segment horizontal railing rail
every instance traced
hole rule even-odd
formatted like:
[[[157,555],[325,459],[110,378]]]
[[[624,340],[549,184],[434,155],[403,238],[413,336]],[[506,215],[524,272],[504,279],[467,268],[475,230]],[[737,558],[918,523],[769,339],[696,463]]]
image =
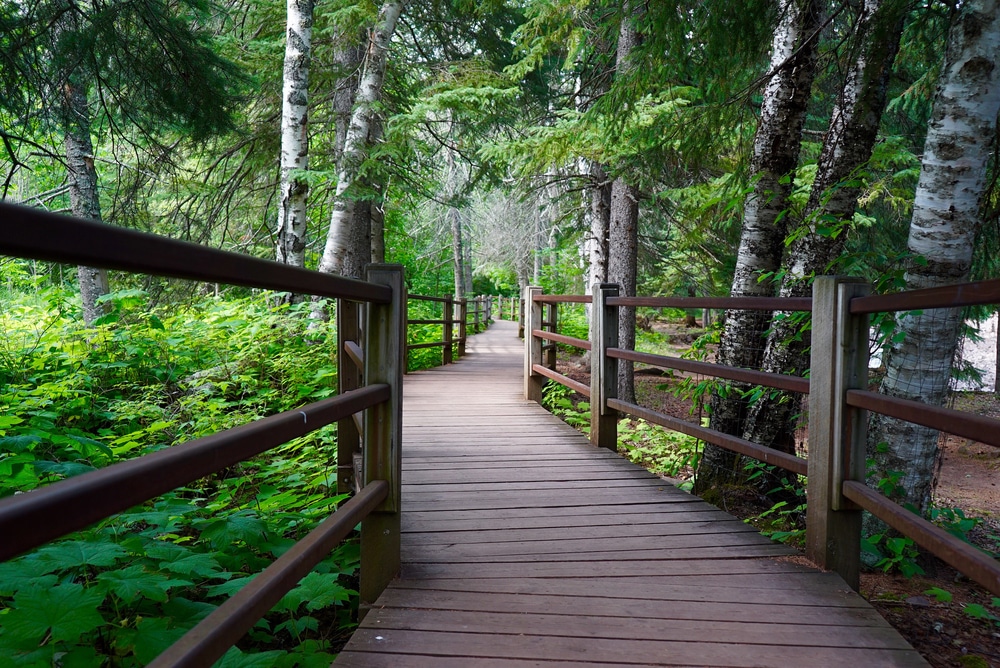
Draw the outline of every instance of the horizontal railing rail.
[[[807,477],[807,539],[807,555],[823,567],[838,571],[853,588],[859,586],[861,510],[866,510],[994,593],[1000,596],[1000,566],[995,559],[865,486],[866,411],[872,411],[1000,448],[1000,420],[868,391],[868,314],[883,311],[907,311],[1000,303],[1000,280],[870,297],[867,286],[853,279],[817,277],[811,298],[680,298],[619,296],[617,285],[594,285],[594,295],[545,295],[535,286],[525,290],[525,398],[541,400],[543,379],[550,379],[591,398],[591,441],[597,445],[617,450],[617,421],[626,414]],[[747,310],[811,313],[812,339],[809,378],[805,378],[618,348],[618,309],[623,306],[661,308]],[[809,395],[809,458],[802,458],[617,398],[618,360]],[[557,372],[554,365],[543,363],[544,341],[569,345],[591,351],[591,384],[587,393],[583,384]],[[591,303],[590,342],[554,333],[555,316],[542,311],[566,303]]]
[[[156,666],[211,665],[361,522],[360,593],[363,613],[399,570],[399,524],[402,357],[405,333],[405,306],[402,267],[391,265],[370,265],[364,281],[299,269],[264,260],[134,231],[0,203],[5,230],[0,237],[0,254],[26,258],[333,298],[337,299],[338,396],[288,411],[0,500],[0,559],[9,559],[25,551],[330,424],[338,422],[338,490],[349,488],[355,467],[345,463],[362,447],[359,493],[157,659]]]
[[[407,300],[414,302],[440,303],[442,312],[440,318],[407,318],[407,326],[435,325],[441,327],[441,336],[439,340],[410,343],[406,344],[406,352],[435,348],[442,348],[441,364],[449,364],[454,360],[465,356],[469,329],[475,334],[488,326],[491,308],[490,297],[456,298],[450,295],[442,297],[419,295],[408,295]]]

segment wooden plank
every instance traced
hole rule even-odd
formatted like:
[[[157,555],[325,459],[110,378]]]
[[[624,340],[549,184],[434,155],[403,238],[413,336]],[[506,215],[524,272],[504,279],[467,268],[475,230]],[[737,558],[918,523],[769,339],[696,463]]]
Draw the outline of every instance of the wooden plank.
[[[538,668],[687,665],[926,665],[917,653],[834,573],[825,573],[785,558],[797,554],[788,547],[768,541],[749,526],[622,459],[615,452],[590,445],[583,436],[523,397],[523,346],[503,324],[471,339],[467,357],[447,368],[410,375],[404,390],[402,573],[381,596],[337,660],[336,666]]]
[[[892,666],[926,665],[914,650],[856,648],[798,647],[779,645],[753,645],[699,641],[689,642],[650,640],[630,640],[626,642],[614,639],[504,634],[480,634],[422,631],[369,629],[360,628],[349,643],[352,650],[373,649],[385,653],[407,653],[513,659],[559,659],[576,663],[589,661],[618,662],[624,665],[705,665],[741,667],[805,665],[847,665],[856,662],[869,668]]]
[[[700,584],[666,584],[637,581],[596,581],[584,578],[519,578],[483,580],[477,578],[454,579],[399,580],[393,586],[400,589],[513,594],[540,596],[591,596],[634,600],[715,602],[741,604],[786,604],[791,605],[866,608],[869,604],[846,585],[818,588],[804,591],[790,590],[775,591],[770,588],[747,587],[736,590],[718,586],[704,586]]]
[[[598,616],[610,618],[674,620],[723,620],[733,622],[757,622],[764,619],[773,624],[806,624],[863,627],[885,625],[876,611],[870,607],[810,606],[704,601],[673,601],[668,605],[656,600],[637,600],[586,595],[570,596],[537,596],[521,594],[490,593],[403,589],[394,585],[388,588],[379,600],[379,608],[403,608],[476,612],[502,612],[525,614],[548,614]]]
[[[730,519],[711,522],[680,522],[665,524],[616,525],[569,527],[548,527],[523,529],[470,530],[460,535],[453,531],[429,531],[422,527],[418,531],[408,531],[404,527],[405,543],[410,546],[454,543],[459,539],[464,544],[484,543],[508,541],[527,541],[557,538],[561,540],[573,539],[588,540],[604,539],[641,538],[653,535],[660,536],[684,536],[700,534],[747,533],[760,537],[755,528],[742,522],[735,522]]]
[[[643,618],[612,618],[588,615],[534,614],[499,612],[477,612],[384,608],[372,613],[373,623],[377,628],[422,631],[447,631],[471,633],[491,633],[501,628],[506,633],[530,635],[553,635],[645,640],[651,638],[666,640],[688,641],[710,638],[711,642],[759,644],[763,641],[776,645],[827,646],[834,641],[839,646],[909,649],[904,640],[890,629],[874,629],[869,633],[859,634],[856,626],[844,626],[701,620],[672,620],[668,626],[658,620]]]

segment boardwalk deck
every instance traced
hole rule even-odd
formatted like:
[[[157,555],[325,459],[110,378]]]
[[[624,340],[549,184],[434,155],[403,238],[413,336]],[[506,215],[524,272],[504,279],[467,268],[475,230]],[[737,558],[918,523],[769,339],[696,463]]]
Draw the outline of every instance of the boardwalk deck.
[[[727,666],[914,666],[927,664],[871,607],[834,574],[801,565],[788,548],[770,542],[733,517],[681,491],[611,453],[591,446],[583,436],[522,396],[521,346],[512,323],[500,322],[472,340],[470,356],[453,365],[408,376],[404,387],[403,564],[401,576],[385,591],[335,662],[335,667],[519,667],[708,665]]]

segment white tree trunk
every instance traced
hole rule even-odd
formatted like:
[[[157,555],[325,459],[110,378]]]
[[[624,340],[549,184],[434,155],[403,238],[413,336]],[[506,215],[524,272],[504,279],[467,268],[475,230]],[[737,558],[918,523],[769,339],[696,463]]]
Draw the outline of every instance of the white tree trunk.
[[[76,216],[100,222],[102,218],[91,133],[91,119],[87,101],[86,87],[70,74],[62,83],[61,111],[63,123],[67,173],[72,214]],[[88,327],[107,312],[107,306],[97,303],[101,296],[110,293],[107,270],[80,265],[77,272],[83,309],[84,322]]]
[[[772,74],[763,92],[761,116],[755,137],[750,167],[753,188],[745,203],[742,229],[731,291],[731,296],[773,296],[775,289],[773,281],[760,281],[761,274],[776,271],[780,265],[786,233],[785,211],[799,154],[802,130],[815,72],[817,31],[821,23],[821,3],[817,0],[781,0],[782,17],[773,38],[770,70]],[[770,320],[764,312],[731,310],[726,312],[718,359],[721,364],[756,369],[763,357],[764,335]],[[739,459],[727,451],[706,445],[694,491],[699,493],[740,472],[732,470]],[[727,396],[712,396],[711,428],[735,435],[742,435],[746,403],[731,391]]]
[[[385,2],[381,8],[377,24],[372,34],[365,57],[362,77],[360,81],[349,128],[346,135],[329,230],[323,254],[318,268],[321,272],[360,277],[364,265],[370,256],[370,242],[361,253],[355,244],[350,243],[356,205],[355,193],[349,192],[358,180],[358,171],[367,151],[368,138],[376,102],[380,99],[383,86],[388,47],[403,7],[403,2]]]
[[[915,200],[908,242],[909,252],[927,261],[913,264],[906,273],[906,289],[929,288],[968,280],[986,172],[1000,105],[1000,14],[997,0],[970,0],[962,5],[951,28],[944,69],[936,91]],[[899,322],[902,340],[891,347],[881,392],[938,406],[945,399],[960,323],[960,309],[934,309],[919,315],[905,314]],[[929,503],[937,454],[937,431],[893,419],[875,417],[869,437],[869,456],[875,459],[874,479],[900,471],[897,500],[925,511]]]
[[[780,297],[811,296],[812,277],[827,272],[827,267],[838,258],[848,235],[846,229],[834,234],[827,228],[846,228],[852,221],[861,189],[859,171],[870,159],[887,99],[888,86],[909,1],[905,0],[864,0],[856,25],[851,51],[858,54],[844,81],[842,92],[834,108],[819,160],[817,173],[806,208],[805,223],[810,229],[792,244],[781,285]],[[790,453],[794,452],[795,415],[799,413],[802,397],[794,393],[768,393],[749,407],[743,436],[749,440]],[[784,314],[772,320],[761,367],[764,371],[802,375],[808,370],[809,333],[800,331],[805,324]]]
[[[313,5],[312,0],[287,0],[286,44],[283,75],[280,165],[280,192],[278,210],[276,259],[280,262],[299,267],[304,267],[307,227],[307,211],[306,206],[309,188],[306,181],[292,174],[293,170],[308,170],[308,93]]]

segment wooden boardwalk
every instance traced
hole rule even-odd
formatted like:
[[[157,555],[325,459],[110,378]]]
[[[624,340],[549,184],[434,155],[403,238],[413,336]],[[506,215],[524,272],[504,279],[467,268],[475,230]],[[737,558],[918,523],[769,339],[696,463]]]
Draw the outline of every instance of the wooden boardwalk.
[[[337,660],[334,666],[465,668],[673,666],[901,666],[928,665],[886,622],[836,575],[802,565],[792,550],[769,541],[732,516],[679,490],[612,453],[592,447],[586,438],[522,396],[522,345],[512,323],[500,322],[471,340],[470,355],[453,365],[407,376],[404,388],[404,427],[402,574],[382,595]]]

